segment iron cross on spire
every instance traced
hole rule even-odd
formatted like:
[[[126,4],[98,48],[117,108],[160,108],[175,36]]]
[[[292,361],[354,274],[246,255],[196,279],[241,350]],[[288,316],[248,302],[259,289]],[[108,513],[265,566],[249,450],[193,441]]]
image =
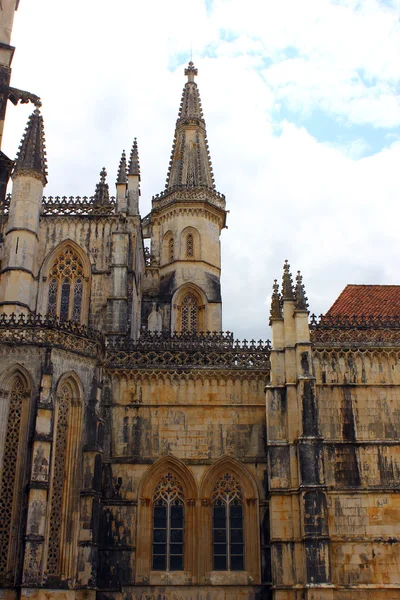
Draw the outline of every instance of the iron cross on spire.
[[[188,82],[194,82],[194,76],[197,76],[198,72],[198,69],[195,67],[193,62],[191,60],[188,64],[188,67],[185,69],[184,74],[188,76]]]

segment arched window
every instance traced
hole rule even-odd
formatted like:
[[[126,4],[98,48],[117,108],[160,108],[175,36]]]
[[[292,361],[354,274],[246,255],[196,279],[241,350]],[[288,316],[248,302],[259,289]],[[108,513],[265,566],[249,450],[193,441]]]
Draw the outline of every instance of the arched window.
[[[173,237],[170,237],[168,241],[168,257],[170,262],[172,262],[174,259],[174,241]]]
[[[240,486],[234,477],[231,474],[227,473],[217,481],[213,491],[212,501],[213,519],[212,523],[213,533],[213,570],[226,570],[237,571],[244,570],[244,538],[243,515],[243,493]]]
[[[194,333],[198,331],[198,307],[197,303],[196,298],[193,294],[189,293],[183,298],[181,312],[181,332],[190,332]]]
[[[52,317],[59,317],[63,319],[81,322],[81,317],[84,280],[84,269],[82,261],[77,252],[68,246],[55,260],[49,274],[49,280],[47,310],[47,314]]]
[[[155,571],[178,571],[183,570],[184,548],[184,502],[183,489],[181,484],[171,473],[167,473],[160,481],[155,489],[153,499],[153,527],[152,550],[152,569]]]
[[[24,392],[24,385],[20,377],[16,376],[11,386],[10,395],[3,461],[3,471],[0,490],[0,573],[7,571],[9,538],[11,533],[13,501],[15,491],[17,476],[17,464],[22,412],[22,400]]]
[[[186,235],[186,255],[189,259],[190,258],[194,257],[194,240],[192,232]]]
[[[64,559],[61,551],[67,536],[70,540],[76,538],[77,533],[76,529],[66,522],[65,516],[77,509],[73,505],[76,500],[73,487],[79,479],[77,471],[77,451],[80,443],[82,416],[82,408],[77,385],[71,377],[61,383],[57,393],[53,467],[52,472],[51,499],[48,540],[47,575],[58,578],[62,573],[68,577],[71,575],[64,554]]]

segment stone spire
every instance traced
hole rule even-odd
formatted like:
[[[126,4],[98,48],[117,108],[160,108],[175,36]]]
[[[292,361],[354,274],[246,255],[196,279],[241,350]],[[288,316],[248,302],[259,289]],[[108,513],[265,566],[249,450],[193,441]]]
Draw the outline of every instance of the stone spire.
[[[308,310],[308,298],[306,297],[305,288],[303,283],[303,279],[299,270],[296,277],[295,298],[295,308],[298,310]]]
[[[107,174],[105,167],[104,166],[100,173],[100,182],[96,186],[94,197],[94,205],[101,206],[109,203],[110,198],[109,193],[109,187],[106,182],[106,178]]]
[[[43,181],[44,186],[47,182],[47,167],[44,130],[43,118],[38,108],[30,116],[23,136],[19,148],[14,168],[13,177],[23,173],[28,173],[39,178]]]
[[[135,137],[134,140],[130,156],[129,167],[129,169],[128,174],[131,175],[138,176],[140,181],[140,167],[138,151],[137,139]]]
[[[273,286],[273,291],[271,299],[270,322],[275,319],[282,319],[282,311],[281,296],[279,292],[279,286],[275,278]]]
[[[290,265],[286,259],[283,267],[282,290],[282,300],[294,300],[294,293],[292,276],[290,272]]]
[[[127,175],[127,170],[126,155],[125,150],[123,150],[120,162],[119,167],[117,178],[117,184],[126,184],[128,180]]]
[[[171,190],[178,187],[204,187],[215,190],[214,180],[206,133],[206,127],[203,115],[198,87],[194,80],[198,72],[191,60],[184,72],[188,79],[184,87],[176,127],[169,169],[166,184],[166,189]]]

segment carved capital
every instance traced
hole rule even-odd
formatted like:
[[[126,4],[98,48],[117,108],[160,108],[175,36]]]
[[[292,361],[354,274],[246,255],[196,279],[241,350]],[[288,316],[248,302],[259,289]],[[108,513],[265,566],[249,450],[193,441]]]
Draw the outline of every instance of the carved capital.
[[[246,503],[250,506],[252,506],[256,504],[256,498],[246,498]]]
[[[201,506],[206,507],[210,506],[211,504],[211,500],[208,498],[202,498],[201,501]]]
[[[150,498],[146,498],[142,497],[141,499],[140,497],[141,506],[146,506],[147,508],[150,504]]]
[[[188,498],[186,501],[187,505],[190,506],[194,506],[195,504],[195,499],[191,498]]]

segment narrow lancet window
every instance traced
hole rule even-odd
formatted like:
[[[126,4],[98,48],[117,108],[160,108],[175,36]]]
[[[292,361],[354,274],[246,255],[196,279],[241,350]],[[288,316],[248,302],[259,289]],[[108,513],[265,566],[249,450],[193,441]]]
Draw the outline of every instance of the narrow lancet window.
[[[153,516],[152,561],[152,569],[159,571],[180,571],[184,569],[184,501],[182,485],[171,473],[167,473],[161,480],[155,489],[153,499]]]
[[[218,480],[213,492],[213,570],[226,570],[237,571],[244,570],[244,538],[243,515],[243,495],[241,487],[235,479],[228,473]]]
[[[189,259],[190,258],[194,256],[194,241],[193,234],[189,233],[186,238],[186,255]]]
[[[169,240],[168,244],[169,252],[169,260],[171,263],[174,259],[174,239],[171,237]]]

